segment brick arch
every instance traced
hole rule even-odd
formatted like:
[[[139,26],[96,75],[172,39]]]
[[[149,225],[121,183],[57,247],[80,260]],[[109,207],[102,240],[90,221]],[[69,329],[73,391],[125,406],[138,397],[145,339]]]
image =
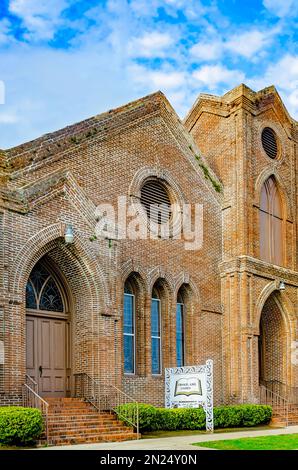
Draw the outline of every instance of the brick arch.
[[[144,279],[141,274],[137,271],[131,271],[124,280],[123,285],[129,280],[134,284],[136,290],[138,291],[138,295],[143,295],[141,296],[145,298],[146,292],[146,285]]]
[[[151,295],[152,290],[155,283],[160,279],[161,279],[170,295],[173,296],[175,289],[175,282],[173,276],[166,272],[163,268],[159,267],[155,267],[157,268],[154,268],[148,273],[147,278],[147,283],[148,293]]]
[[[281,395],[285,394],[284,386],[292,384],[293,372],[291,365],[291,343],[295,329],[295,323],[292,322],[291,313],[288,309],[292,307],[284,294],[277,290],[273,290],[264,302],[261,312],[259,323],[258,349],[259,361],[259,378],[266,387]]]
[[[33,268],[39,259],[57,246],[57,242],[64,237],[65,224],[61,223],[56,223],[44,228],[30,238],[23,247],[18,254],[15,262],[11,268],[11,292],[14,298],[20,303],[22,302],[26,283]],[[104,280],[104,276],[96,262],[90,258],[79,235],[75,233],[75,239],[74,248],[67,249],[72,255],[72,259],[81,267],[81,271],[85,276],[92,287],[92,296],[95,304],[100,304],[101,290],[106,304],[109,304],[108,289]]]
[[[271,166],[266,168],[261,172],[257,178],[255,183],[254,194],[254,205],[258,208],[260,204],[260,200],[261,190],[266,180],[272,176],[275,180],[281,198],[284,215],[284,220],[292,220],[293,214],[292,205],[288,194],[287,189],[283,183],[282,179],[278,173],[276,168]]]
[[[187,273],[183,272],[176,278],[176,280],[174,290],[174,295],[176,298],[179,290],[184,284],[189,286],[190,291],[195,303],[199,305],[201,305],[201,298],[199,290],[197,286],[193,280]]]
[[[144,222],[147,226],[147,216],[144,209],[140,203],[141,195],[141,188],[146,180],[155,177],[163,181],[169,194],[172,206],[171,224],[170,224],[172,236],[179,235],[181,230],[181,213],[186,202],[186,199],[182,190],[177,182],[173,177],[169,171],[159,167],[144,167],[136,172],[130,185],[129,190],[130,202],[134,205],[137,212],[143,219]],[[151,222],[150,231],[153,233],[158,234],[159,231],[158,224]]]
[[[68,291],[72,298],[70,299],[71,309],[70,316],[72,327],[73,360],[72,365],[72,372],[86,372],[95,377],[99,377],[102,373],[105,359],[101,349],[101,341],[106,341],[106,333],[101,314],[106,312],[109,300],[107,287],[103,280],[101,271],[97,265],[97,260],[95,256],[89,255],[79,234],[75,234],[75,243],[68,246],[63,241],[65,224],[57,223],[43,229],[29,239],[17,255],[17,259],[11,268],[10,274],[11,278],[10,307],[15,313],[11,318],[11,325],[15,330],[20,332],[21,346],[18,350],[15,362],[17,368],[18,378],[15,382],[20,389],[24,381],[26,370],[25,348],[26,344],[25,323],[26,319],[25,298],[25,287],[30,274],[37,261],[46,255],[53,267],[57,266],[57,270],[61,271]]]
[[[135,263],[134,260],[130,259],[124,263],[119,267],[120,276],[122,284],[124,284],[124,283],[131,273],[135,272],[138,273],[144,284],[145,286],[146,273],[140,265]]]
[[[262,380],[262,375],[276,381],[279,374],[279,380],[282,384],[291,385],[295,379],[295,372],[291,363],[291,342],[295,340],[296,322],[295,308],[286,291],[280,292],[279,288],[279,280],[275,280],[270,282],[264,287],[257,300],[254,312],[255,335],[259,338],[256,344],[258,348],[259,365],[260,377]],[[265,318],[267,321],[268,337],[267,335],[268,347],[272,354],[272,359],[268,360],[268,354],[267,357],[267,364],[269,364],[269,369],[264,373],[264,362],[262,366],[262,353],[260,357],[260,351],[263,351],[264,339],[261,328],[261,323]],[[284,393],[284,389],[274,389],[278,393]],[[277,337],[276,349],[273,339],[274,335]],[[270,373],[270,364],[275,364],[275,369],[271,367]],[[263,311],[265,315],[262,317]]]
[[[278,382],[283,383],[287,382],[286,376],[287,364],[287,343],[286,339],[287,335],[285,322],[280,308],[275,298],[275,293],[273,292],[266,301],[262,310],[260,321],[259,348],[259,378],[261,384],[265,384],[267,388],[275,387]]]
[[[262,121],[257,124],[257,128],[259,136],[259,140],[262,151],[264,158],[268,159],[268,157],[263,149],[262,143],[261,141],[262,131],[267,127],[271,128],[275,133],[277,137],[279,150],[278,155],[276,159],[272,160],[272,164],[276,165],[282,161],[286,158],[286,146],[282,142],[285,136],[281,134],[286,134],[286,139],[290,137],[290,135],[284,127],[280,125],[280,123],[271,120],[266,119],[265,121]]]
[[[275,292],[277,293],[276,298],[285,322],[287,326],[287,330],[290,335],[292,328],[292,324],[295,320],[295,310],[293,304],[284,291],[281,295],[278,287],[279,283],[278,279],[267,284],[262,291],[257,300],[255,309],[254,318],[254,322],[256,326],[256,335],[260,333],[259,326],[260,328],[260,321],[263,309],[266,302],[271,295]]]
[[[141,193],[141,189],[142,185],[146,179],[152,177],[156,177],[164,180],[170,187],[174,192],[178,200],[177,202],[182,205],[186,200],[186,199],[182,190],[178,184],[169,171],[163,168],[157,167],[143,167],[136,172],[131,182],[129,189],[129,195],[138,199],[139,200]]]
[[[281,348],[280,344],[283,344],[283,350],[282,354],[284,355],[283,361],[284,363],[282,369],[283,373],[280,382],[290,385],[294,379],[294,371],[291,365],[291,360],[290,356],[291,352],[291,342],[295,340],[295,330],[296,326],[295,309],[285,290],[281,294],[278,288],[279,281],[277,280],[267,284],[262,291],[257,301],[254,314],[255,329],[255,333],[260,341],[262,314],[268,303],[273,301],[274,310],[279,312],[280,324],[284,325],[279,331],[283,330],[280,335],[283,335],[283,340],[279,339],[279,349]],[[261,367],[260,355],[259,357],[259,367]],[[258,346],[260,352],[260,343]],[[275,348],[271,348],[273,352]]]

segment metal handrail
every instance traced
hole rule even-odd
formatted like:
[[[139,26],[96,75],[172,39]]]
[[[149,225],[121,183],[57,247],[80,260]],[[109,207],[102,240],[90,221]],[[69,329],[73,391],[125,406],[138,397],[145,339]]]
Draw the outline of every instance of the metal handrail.
[[[25,383],[22,388],[23,402],[23,406],[25,407],[36,408],[40,409],[43,418],[44,424],[44,429],[46,441],[48,441],[48,412],[49,404],[36,392],[27,384]]]
[[[298,387],[291,386],[275,379],[271,379],[273,380],[262,381],[261,385],[263,385],[268,389],[273,391],[273,392],[278,394],[288,400],[289,404],[298,404]]]
[[[289,403],[287,399],[267,388],[263,385],[260,385],[260,403],[272,406],[273,411],[277,411],[282,414],[283,417],[287,427],[288,425],[288,419]]]
[[[131,425],[136,431],[138,440],[139,436],[139,407],[138,402],[120,389],[112,384],[99,381],[86,373],[74,373],[75,381],[75,392],[76,396],[83,397],[95,407],[99,412],[106,411],[114,411],[120,419]],[[130,404],[133,405],[124,410],[119,407],[126,404]]]
[[[26,379],[26,383],[29,387],[35,391],[35,393],[39,394],[39,390],[38,383],[29,375],[27,374],[25,375]],[[28,382],[30,383],[27,383]]]

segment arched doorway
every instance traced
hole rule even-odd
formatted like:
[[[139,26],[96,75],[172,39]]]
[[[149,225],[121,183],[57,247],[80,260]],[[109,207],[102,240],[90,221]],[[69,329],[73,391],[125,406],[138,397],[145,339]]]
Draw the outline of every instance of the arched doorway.
[[[275,292],[269,296],[263,307],[260,322],[259,347],[259,378],[260,384],[277,393],[282,394],[287,383],[286,375],[287,369],[287,342],[286,325],[280,307],[278,300],[278,293]]]
[[[34,267],[29,277],[26,288],[26,366],[27,374],[37,382],[40,395],[48,397],[64,397],[70,395],[71,359],[71,344],[69,304],[63,283],[58,273],[44,257]]]

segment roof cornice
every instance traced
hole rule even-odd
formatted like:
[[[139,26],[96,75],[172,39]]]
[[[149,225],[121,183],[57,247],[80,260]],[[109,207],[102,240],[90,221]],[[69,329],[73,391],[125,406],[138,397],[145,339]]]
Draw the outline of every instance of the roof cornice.
[[[200,94],[198,98],[183,121],[188,131],[191,131],[202,114],[205,113],[215,114],[222,117],[228,117],[241,109],[255,115],[261,114],[270,108],[274,108],[277,114],[283,117],[289,124],[290,137],[297,141],[298,129],[298,122],[290,116],[279,94],[274,86],[269,86],[257,92],[242,84],[221,96],[217,96],[205,94]]]

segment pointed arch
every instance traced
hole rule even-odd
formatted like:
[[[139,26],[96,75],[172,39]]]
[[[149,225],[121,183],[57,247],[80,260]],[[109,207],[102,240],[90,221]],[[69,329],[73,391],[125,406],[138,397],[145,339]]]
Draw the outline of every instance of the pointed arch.
[[[270,175],[264,182],[260,191],[259,214],[259,244],[260,248],[259,253],[261,259],[270,263],[278,265],[284,265],[284,211],[281,194],[274,175]]]
[[[291,342],[295,340],[296,324],[296,318],[295,307],[286,291],[281,292],[278,288],[279,281],[277,280],[269,283],[264,287],[257,301],[256,306],[254,320],[256,330],[255,331],[258,341],[259,378],[261,382],[267,382],[266,386],[270,388],[272,385],[277,386],[292,385],[294,380],[295,374],[291,359]],[[281,390],[277,389],[274,390],[280,394]]]
[[[293,210],[290,197],[289,198],[288,189],[284,184],[282,179],[276,169],[277,168],[267,167],[259,174],[256,180],[254,192],[254,205],[259,208],[260,200],[260,196],[262,187],[267,179],[273,177],[278,188],[282,203],[284,214],[284,219],[291,221],[293,220]]]
[[[123,357],[122,364],[124,374],[129,375],[136,375],[141,374],[145,371],[144,355],[141,346],[145,343],[146,339],[144,334],[145,308],[146,290],[144,280],[140,273],[132,270],[126,277],[123,282],[122,293],[123,302],[122,317],[122,344],[123,342],[122,353]]]
[[[30,274],[26,288],[26,309],[56,312],[67,312],[69,309],[67,303],[67,297],[62,286],[62,284],[58,278],[57,273],[52,272],[52,269],[47,265],[43,259],[37,262]]]

